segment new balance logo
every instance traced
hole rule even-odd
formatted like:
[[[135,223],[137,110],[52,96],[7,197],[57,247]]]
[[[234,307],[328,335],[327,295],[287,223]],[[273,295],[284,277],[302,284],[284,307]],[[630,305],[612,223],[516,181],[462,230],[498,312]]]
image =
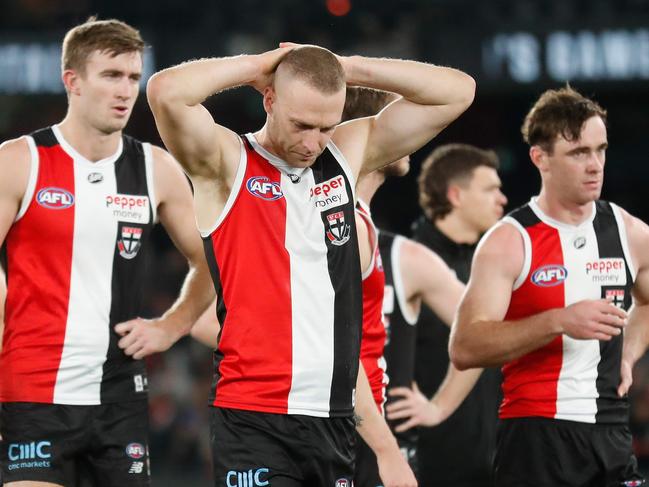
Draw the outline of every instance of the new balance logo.
[[[251,470],[241,472],[231,470],[227,473],[226,482],[227,487],[261,487],[270,485],[269,481],[265,479],[269,472],[269,468],[260,468],[256,470],[250,469]]]
[[[141,474],[143,471],[144,466],[144,462],[138,461],[134,461],[129,469],[128,473],[131,474]]]

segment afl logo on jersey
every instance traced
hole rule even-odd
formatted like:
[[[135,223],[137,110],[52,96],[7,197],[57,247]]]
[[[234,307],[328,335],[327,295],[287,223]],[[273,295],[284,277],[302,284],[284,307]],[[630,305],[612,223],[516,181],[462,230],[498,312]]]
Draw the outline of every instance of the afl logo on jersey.
[[[142,444],[138,443],[130,443],[125,450],[126,454],[131,458],[135,459],[139,459],[145,456],[146,452],[145,448]]]
[[[270,181],[268,177],[264,176],[257,176],[249,178],[246,184],[246,188],[252,195],[267,201],[273,201],[283,197],[283,195],[280,184],[277,182]]]
[[[59,210],[71,207],[74,203],[74,196],[69,192],[63,189],[54,187],[48,187],[40,190],[37,194],[37,203],[46,208]]]
[[[531,278],[532,283],[538,286],[545,287],[552,287],[561,284],[567,278],[568,272],[564,266],[555,264],[539,267],[533,274]]]

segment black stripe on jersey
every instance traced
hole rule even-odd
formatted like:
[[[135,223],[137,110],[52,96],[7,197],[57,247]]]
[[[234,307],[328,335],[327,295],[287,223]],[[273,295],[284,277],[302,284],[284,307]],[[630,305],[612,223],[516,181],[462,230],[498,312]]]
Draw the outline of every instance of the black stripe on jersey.
[[[508,216],[516,220],[525,228],[538,224],[540,220],[528,204],[527,204],[510,212],[507,216]]]
[[[136,317],[141,313],[148,262],[148,240],[153,224],[153,210],[149,207],[150,219],[148,224],[141,224],[125,222],[117,222],[117,239],[114,250],[111,289],[111,306],[109,320],[110,336],[106,362],[104,363],[101,387],[101,402],[116,402],[135,398],[145,392],[147,383],[144,361],[131,359],[118,347],[119,335],[113,330],[116,324]],[[147,181],[144,151],[141,143],[130,137],[123,135],[123,152],[115,162],[116,192],[122,194],[149,196]],[[128,259],[121,256],[118,246],[124,227],[134,227],[141,231],[139,248],[135,256]]]
[[[344,224],[349,226],[349,240],[342,245],[333,245],[327,236],[323,235],[328,251],[327,256],[329,274],[335,294],[334,307],[334,358],[330,400],[331,416],[351,414],[353,409],[352,392],[356,385],[360,352],[360,341],[362,325],[362,293],[360,261],[355,221],[355,214],[352,182],[347,177],[341,166],[328,148],[317,159],[312,168],[316,185],[342,174],[345,180],[347,195],[349,200],[347,204],[322,212],[321,216],[326,233],[330,226],[327,216],[340,211],[344,212]]]
[[[46,147],[52,147],[60,144],[51,128],[52,127],[46,127],[38,130],[30,134],[34,140],[37,147],[39,146]]]
[[[598,365],[598,376],[596,382],[596,386],[598,393],[596,423],[626,423],[628,419],[628,401],[618,398],[616,392],[621,379],[620,371],[623,341],[622,334],[609,341],[600,341],[600,353],[601,359]],[[618,226],[610,203],[599,200],[596,204],[596,214],[593,225],[597,240],[600,258],[625,258],[619,232]],[[631,305],[631,298],[632,278],[628,264],[625,259],[627,282],[626,286],[602,286],[602,297],[604,298],[609,290],[624,291],[623,309],[628,310]]]
[[[384,357],[387,364],[386,373],[389,378],[389,387],[406,387],[410,388],[414,378],[416,342],[416,327],[408,323],[404,316],[397,298],[394,280],[394,264],[392,260],[392,252],[394,243],[397,236],[391,233],[379,230],[379,248],[384,269],[386,289],[390,285],[393,290],[393,306],[392,311],[386,310],[385,314],[387,338],[384,350]],[[416,427],[402,433],[394,433],[400,443],[404,441],[415,442],[418,435]],[[396,426],[406,421],[405,420],[387,421],[393,432]],[[395,400],[388,395],[386,406]]]
[[[220,272],[213,247],[211,236],[203,237],[203,245],[208,265],[217,296],[216,315],[221,325],[218,336],[217,342],[220,341],[220,337],[226,320],[227,310],[223,295],[222,284],[220,278]],[[221,362],[224,356],[218,347],[213,353],[213,368],[214,372],[213,381],[210,391],[209,404],[213,404],[216,396],[216,386],[221,376],[219,368]]]

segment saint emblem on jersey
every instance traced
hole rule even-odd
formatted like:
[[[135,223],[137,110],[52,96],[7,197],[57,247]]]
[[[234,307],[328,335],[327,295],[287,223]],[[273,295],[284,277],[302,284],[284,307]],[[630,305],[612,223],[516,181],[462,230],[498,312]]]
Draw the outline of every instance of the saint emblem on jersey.
[[[121,230],[121,238],[117,242],[120,255],[126,259],[133,259],[137,254],[141,246],[142,229],[137,227],[130,227],[124,226]]]
[[[344,245],[350,239],[351,229],[350,225],[345,223],[344,213],[341,211],[327,215],[327,220],[329,228],[326,232],[327,237],[333,245],[340,246]]]
[[[273,201],[283,197],[283,195],[280,184],[277,182],[271,181],[267,176],[255,176],[248,179],[246,183],[246,187],[249,193],[257,197],[267,201]]]
[[[612,304],[613,304],[619,308],[623,309],[624,305],[625,295],[625,290],[622,288],[603,288],[602,290],[603,298],[611,300]]]
[[[48,187],[40,190],[37,194],[37,203],[45,208],[59,210],[71,207],[74,203],[74,196],[69,192],[63,189],[55,187]]]

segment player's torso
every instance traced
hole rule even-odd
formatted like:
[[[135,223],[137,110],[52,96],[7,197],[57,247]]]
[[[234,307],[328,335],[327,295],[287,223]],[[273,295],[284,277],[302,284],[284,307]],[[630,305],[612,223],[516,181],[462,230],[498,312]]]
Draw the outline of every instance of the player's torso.
[[[124,135],[117,153],[102,161],[90,162],[78,153],[64,140],[57,127],[37,131],[28,140],[32,157],[32,168],[27,190],[19,214],[6,238],[8,286],[4,341],[1,359],[0,400],[6,401],[51,402],[63,404],[95,404],[121,400],[145,392],[146,378],[142,364],[127,358],[117,346],[118,337],[112,329],[114,324],[137,316],[142,298],[146,243],[155,218],[152,166],[150,147]]]
[[[327,416],[351,414],[353,389],[356,378],[359,350],[361,315],[360,263],[354,217],[354,181],[346,161],[331,144],[310,168],[302,169],[292,168],[259,146],[252,135],[243,137],[241,157],[234,185],[221,216],[209,233],[203,233],[206,253],[218,295],[218,313],[222,328],[215,360],[216,372],[214,405],[276,413],[288,413]]]
[[[610,298],[619,308],[628,309],[631,305],[631,291],[634,275],[627,245],[625,227],[618,208],[601,200],[594,204],[593,217],[578,226],[566,225],[548,218],[534,201],[514,212],[504,219],[516,227],[523,237],[525,248],[525,260],[523,269],[515,285],[506,319],[516,320],[554,308],[562,308],[583,300]],[[585,422],[623,422],[626,416],[627,401],[617,397],[616,391],[620,378],[620,363],[623,337],[619,336],[607,342],[592,340],[577,340],[565,335],[558,337],[546,346],[504,366],[503,399],[500,417],[540,416]]]

